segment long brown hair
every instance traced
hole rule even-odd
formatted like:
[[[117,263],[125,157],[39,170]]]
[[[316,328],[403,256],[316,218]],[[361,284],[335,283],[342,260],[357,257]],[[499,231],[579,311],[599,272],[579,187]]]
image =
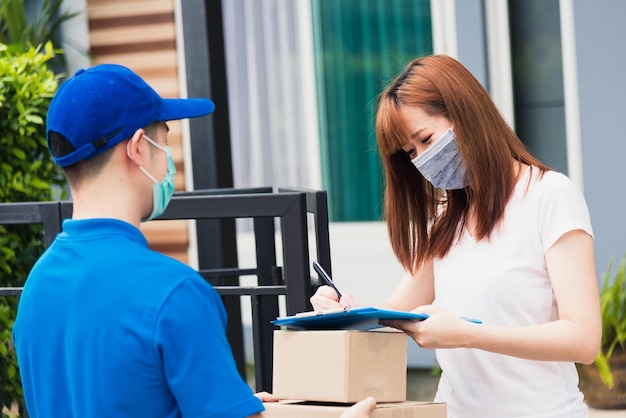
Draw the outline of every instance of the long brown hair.
[[[475,219],[475,240],[487,239],[503,217],[506,206],[512,194],[516,179],[514,161],[537,167],[541,176],[549,168],[532,156],[506,122],[485,90],[471,73],[455,59],[444,55],[433,55],[412,60],[381,94],[376,117],[376,136],[386,178],[385,199],[385,215],[391,243],[395,254],[405,269],[414,273],[426,260],[445,256],[458,237],[466,220],[471,204]],[[467,169],[469,184],[465,189],[444,192],[433,187],[412,164],[409,155],[401,149],[410,134],[400,112],[401,108],[417,106],[432,115],[443,115],[452,122],[460,152]]]

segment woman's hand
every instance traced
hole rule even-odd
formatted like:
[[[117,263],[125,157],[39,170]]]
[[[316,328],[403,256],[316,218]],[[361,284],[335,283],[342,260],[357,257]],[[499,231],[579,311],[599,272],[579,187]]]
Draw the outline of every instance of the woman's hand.
[[[475,333],[475,327],[480,325],[469,322],[459,317],[440,307],[433,305],[427,305],[419,307],[411,312],[430,315],[427,319],[420,321],[394,320],[380,321],[381,325],[389,326],[403,331],[413,339],[420,347],[429,349],[440,348],[451,348],[466,347],[471,341]]]
[[[329,286],[324,285],[319,287],[314,295],[309,299],[315,311],[323,311],[344,308],[354,306],[352,296],[344,293],[340,301],[335,291]]]

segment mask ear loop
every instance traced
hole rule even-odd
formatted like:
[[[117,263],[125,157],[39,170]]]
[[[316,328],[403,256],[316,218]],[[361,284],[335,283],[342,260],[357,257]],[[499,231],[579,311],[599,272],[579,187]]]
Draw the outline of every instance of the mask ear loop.
[[[136,166],[155,184],[159,183],[145,168],[140,165]],[[126,148],[127,153],[127,157],[132,160],[130,154],[129,145],[130,147],[130,140],[128,140]],[[154,141],[153,141],[143,134],[142,136],[149,140],[149,142],[150,142],[158,148],[163,150],[159,145],[154,143]]]
[[[154,146],[161,150],[165,152],[165,148],[161,146],[153,140],[146,135],[144,134],[141,136],[144,138],[150,143]]]

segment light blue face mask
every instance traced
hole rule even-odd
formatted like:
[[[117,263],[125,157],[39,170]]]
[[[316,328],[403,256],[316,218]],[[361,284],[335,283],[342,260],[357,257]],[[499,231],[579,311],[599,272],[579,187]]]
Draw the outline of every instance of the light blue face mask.
[[[420,172],[434,187],[449,190],[462,189],[468,185],[468,181],[465,166],[456,143],[456,137],[450,127],[438,140],[425,151],[411,161]]]
[[[167,159],[167,174],[161,182],[157,181],[145,168],[139,166],[139,168],[145,175],[153,181],[153,210],[149,217],[143,221],[151,220],[159,216],[164,212],[172,197],[175,189],[174,179],[174,175],[176,172],[175,163],[170,151],[169,146],[162,147],[145,135],[142,136],[151,144],[166,153]]]

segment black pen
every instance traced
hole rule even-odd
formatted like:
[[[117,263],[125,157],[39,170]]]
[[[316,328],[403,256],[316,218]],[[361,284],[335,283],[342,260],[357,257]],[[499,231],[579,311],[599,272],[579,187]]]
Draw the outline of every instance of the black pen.
[[[334,289],[339,299],[341,299],[342,295],[333,282],[329,275],[317,261],[313,261],[313,267],[323,281],[329,286]]]

